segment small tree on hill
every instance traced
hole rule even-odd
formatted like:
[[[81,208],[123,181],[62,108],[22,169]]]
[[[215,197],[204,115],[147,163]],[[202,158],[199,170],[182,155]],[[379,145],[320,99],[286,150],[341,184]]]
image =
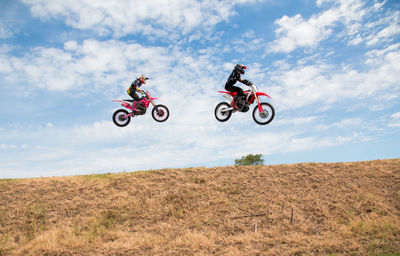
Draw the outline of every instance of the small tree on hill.
[[[261,154],[257,154],[253,155],[254,154],[249,154],[249,155],[241,157],[240,159],[235,159],[235,165],[263,165],[264,163],[264,162],[263,158]]]

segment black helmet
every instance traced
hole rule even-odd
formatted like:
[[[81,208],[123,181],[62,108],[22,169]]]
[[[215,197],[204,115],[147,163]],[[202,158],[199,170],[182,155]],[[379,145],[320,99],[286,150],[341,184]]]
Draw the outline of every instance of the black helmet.
[[[241,72],[239,73],[243,74],[246,72],[244,71],[246,68],[246,66],[239,64],[238,63],[235,67],[235,70]]]

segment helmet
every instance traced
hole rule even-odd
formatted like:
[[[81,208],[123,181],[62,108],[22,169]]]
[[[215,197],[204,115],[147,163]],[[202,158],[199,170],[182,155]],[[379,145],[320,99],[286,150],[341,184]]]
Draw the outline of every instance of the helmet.
[[[139,77],[139,80],[144,84],[147,82],[145,81],[149,79],[149,78],[142,75]]]
[[[246,66],[239,64],[238,63],[235,67],[235,70],[241,72],[239,73],[244,74],[245,73],[244,69],[246,69]]]

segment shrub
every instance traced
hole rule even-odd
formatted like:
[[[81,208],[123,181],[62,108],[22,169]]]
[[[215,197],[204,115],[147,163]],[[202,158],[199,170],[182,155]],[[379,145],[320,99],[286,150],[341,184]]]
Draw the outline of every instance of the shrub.
[[[257,154],[253,155],[254,154],[249,154],[249,155],[241,157],[240,159],[235,159],[235,165],[263,165],[264,163],[264,161],[261,154]]]

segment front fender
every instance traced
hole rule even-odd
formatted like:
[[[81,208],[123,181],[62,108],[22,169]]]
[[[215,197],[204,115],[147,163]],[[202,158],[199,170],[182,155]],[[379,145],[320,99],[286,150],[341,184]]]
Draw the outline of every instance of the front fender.
[[[261,92],[257,92],[256,95],[259,96],[268,96],[266,97],[271,98],[268,94]]]

